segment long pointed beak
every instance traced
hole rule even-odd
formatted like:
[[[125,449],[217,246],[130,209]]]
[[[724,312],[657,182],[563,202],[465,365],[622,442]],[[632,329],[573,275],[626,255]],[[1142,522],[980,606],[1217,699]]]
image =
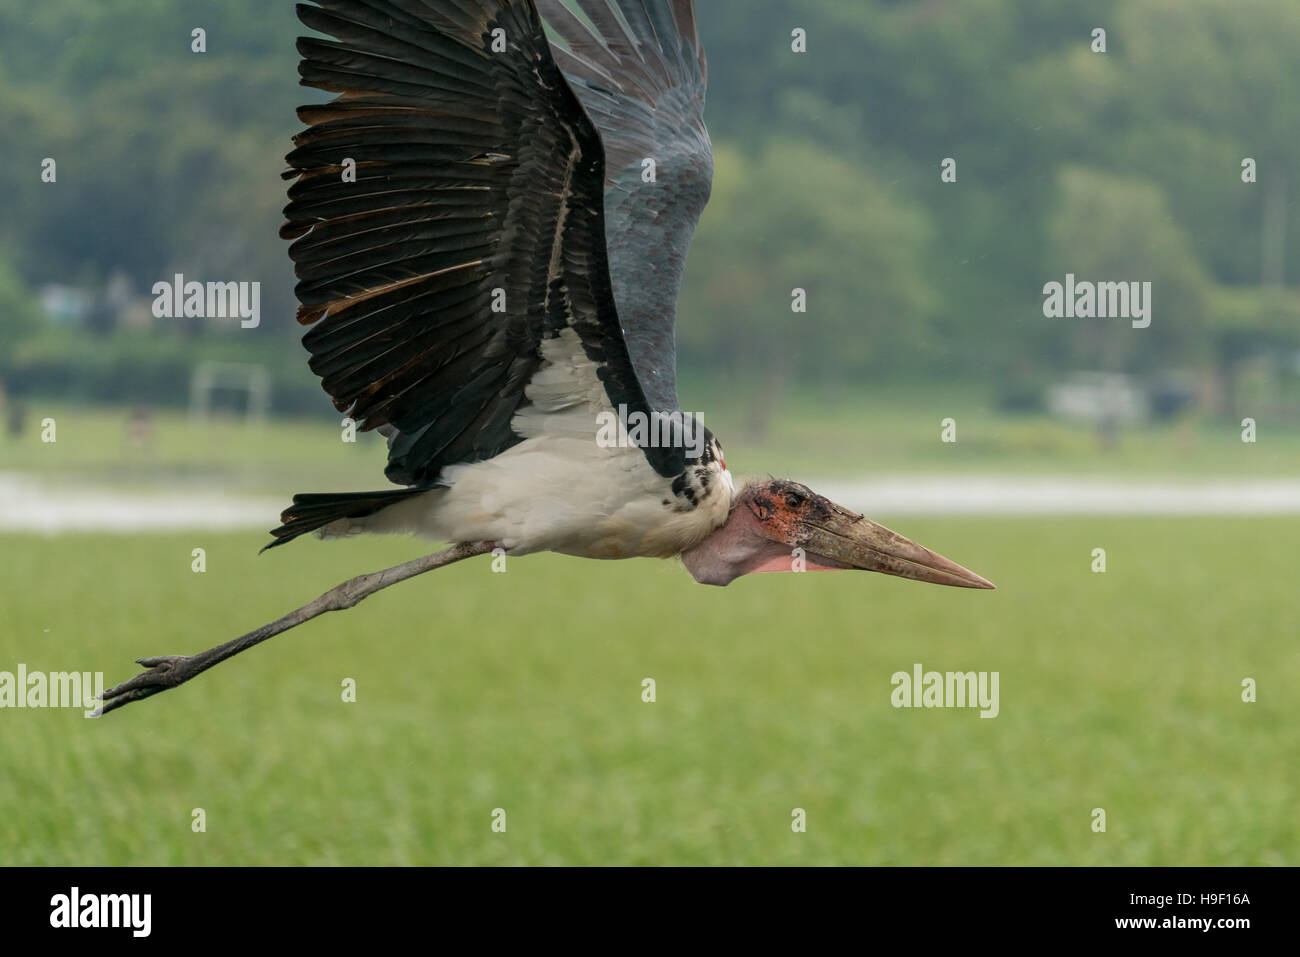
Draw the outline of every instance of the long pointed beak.
[[[872,521],[836,505],[828,518],[815,524],[810,522],[803,525],[808,534],[803,543],[807,551],[830,559],[842,566],[878,572],[924,582],[963,588],[994,589],[995,585],[981,576],[946,558]]]

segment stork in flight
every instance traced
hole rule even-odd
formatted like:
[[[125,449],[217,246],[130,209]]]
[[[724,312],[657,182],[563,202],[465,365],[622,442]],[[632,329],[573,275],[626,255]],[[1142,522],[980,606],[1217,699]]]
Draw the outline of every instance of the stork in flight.
[[[362,532],[412,532],[453,545],[441,552],[351,580],[271,624],[198,655],[138,659],[145,671],[104,693],[103,712],[176,686],[254,644],[414,575],[499,548],[512,557],[546,550],[588,558],[679,557],[698,582],[722,586],[747,573],[860,568],[935,584],[991,589],[987,580],[792,481],[734,482],[716,436],[678,405],[675,378],[675,304],[690,239],[711,191],[712,150],[703,119],[706,71],[692,0],[576,0],[577,11],[559,0],[318,0],[296,7],[305,26],[335,39],[299,38],[301,84],[338,94],[333,100],[298,110],[306,127],[288,156],[286,224],[310,363],[339,411],[388,438],[387,477],[400,488],[376,492],[297,495],[272,534],[278,547],[310,531],[331,538]]]

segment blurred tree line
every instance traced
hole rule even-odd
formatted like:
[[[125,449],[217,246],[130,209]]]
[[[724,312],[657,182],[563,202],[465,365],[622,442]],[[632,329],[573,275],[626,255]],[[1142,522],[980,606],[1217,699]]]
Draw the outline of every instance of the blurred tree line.
[[[718,156],[714,195],[693,248],[680,312],[683,377],[724,373],[764,383],[770,402],[795,378],[829,382],[955,377],[1005,383],[1040,381],[1074,368],[1146,372],[1187,368],[1215,378],[1228,397],[1239,362],[1291,353],[1300,333],[1297,152],[1300,142],[1300,6],[1288,0],[701,0],[699,14],[710,65],[709,123]],[[301,31],[289,0],[114,0],[108,2],[0,0],[0,136],[8,166],[0,228],[0,375],[13,389],[156,390],[148,399],[184,399],[175,387],[197,357],[245,358],[273,367],[280,408],[324,406],[297,343],[290,263],[277,233],[285,188],[278,175],[298,124],[293,108],[320,95],[297,86],[294,39]],[[147,331],[54,328],[40,320],[33,291],[51,282],[96,288],[122,273],[140,296],[177,271],[190,278],[255,279],[262,283],[262,326],[226,333],[202,323],[158,319]],[[1042,288],[1069,272],[1082,279],[1153,282],[1153,323],[1139,332],[1123,322],[1045,319]],[[57,159],[57,182],[39,178],[44,157]],[[191,53],[191,30],[206,30],[206,53]],[[795,28],[807,31],[807,53],[791,50]],[[796,287],[807,292],[807,313],[791,311]],[[1258,182],[1241,181],[1246,157],[1256,161]],[[940,179],[944,159],[955,159],[956,182]],[[1096,28],[1105,29],[1106,52],[1094,52]]]

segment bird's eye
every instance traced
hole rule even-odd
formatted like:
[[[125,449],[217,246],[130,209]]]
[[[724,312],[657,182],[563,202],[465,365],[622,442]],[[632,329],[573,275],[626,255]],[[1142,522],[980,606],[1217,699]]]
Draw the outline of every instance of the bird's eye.
[[[803,504],[803,498],[794,493],[788,493],[786,499],[788,507],[797,508]]]

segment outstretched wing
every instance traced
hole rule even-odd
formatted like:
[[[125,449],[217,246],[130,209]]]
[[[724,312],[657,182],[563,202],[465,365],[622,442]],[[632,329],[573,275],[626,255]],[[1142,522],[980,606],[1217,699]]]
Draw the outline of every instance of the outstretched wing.
[[[691,238],[710,194],[713,169],[712,149],[703,117],[707,72],[705,58],[697,34],[693,0],[539,0],[539,8],[559,40],[552,46],[556,60],[603,138],[607,164],[606,237],[612,285],[631,359],[651,405],[661,411],[677,410],[675,338],[676,302]]]
[[[298,115],[308,126],[287,158],[291,185],[282,236],[292,238],[300,322],[313,327],[304,338],[312,366],[337,407],[365,429],[380,428],[390,437],[388,477],[401,485],[433,485],[446,465],[490,458],[519,441],[510,420],[528,401],[524,390],[542,363],[541,342],[571,328],[598,371],[612,407],[649,413],[622,335],[607,263],[603,197],[605,162],[600,138],[553,59],[533,0],[319,0],[296,7],[303,24],[335,39],[299,38],[301,83],[340,94],[329,103],[301,108]],[[661,475],[677,475],[683,467],[681,449],[645,448],[646,457]]]

